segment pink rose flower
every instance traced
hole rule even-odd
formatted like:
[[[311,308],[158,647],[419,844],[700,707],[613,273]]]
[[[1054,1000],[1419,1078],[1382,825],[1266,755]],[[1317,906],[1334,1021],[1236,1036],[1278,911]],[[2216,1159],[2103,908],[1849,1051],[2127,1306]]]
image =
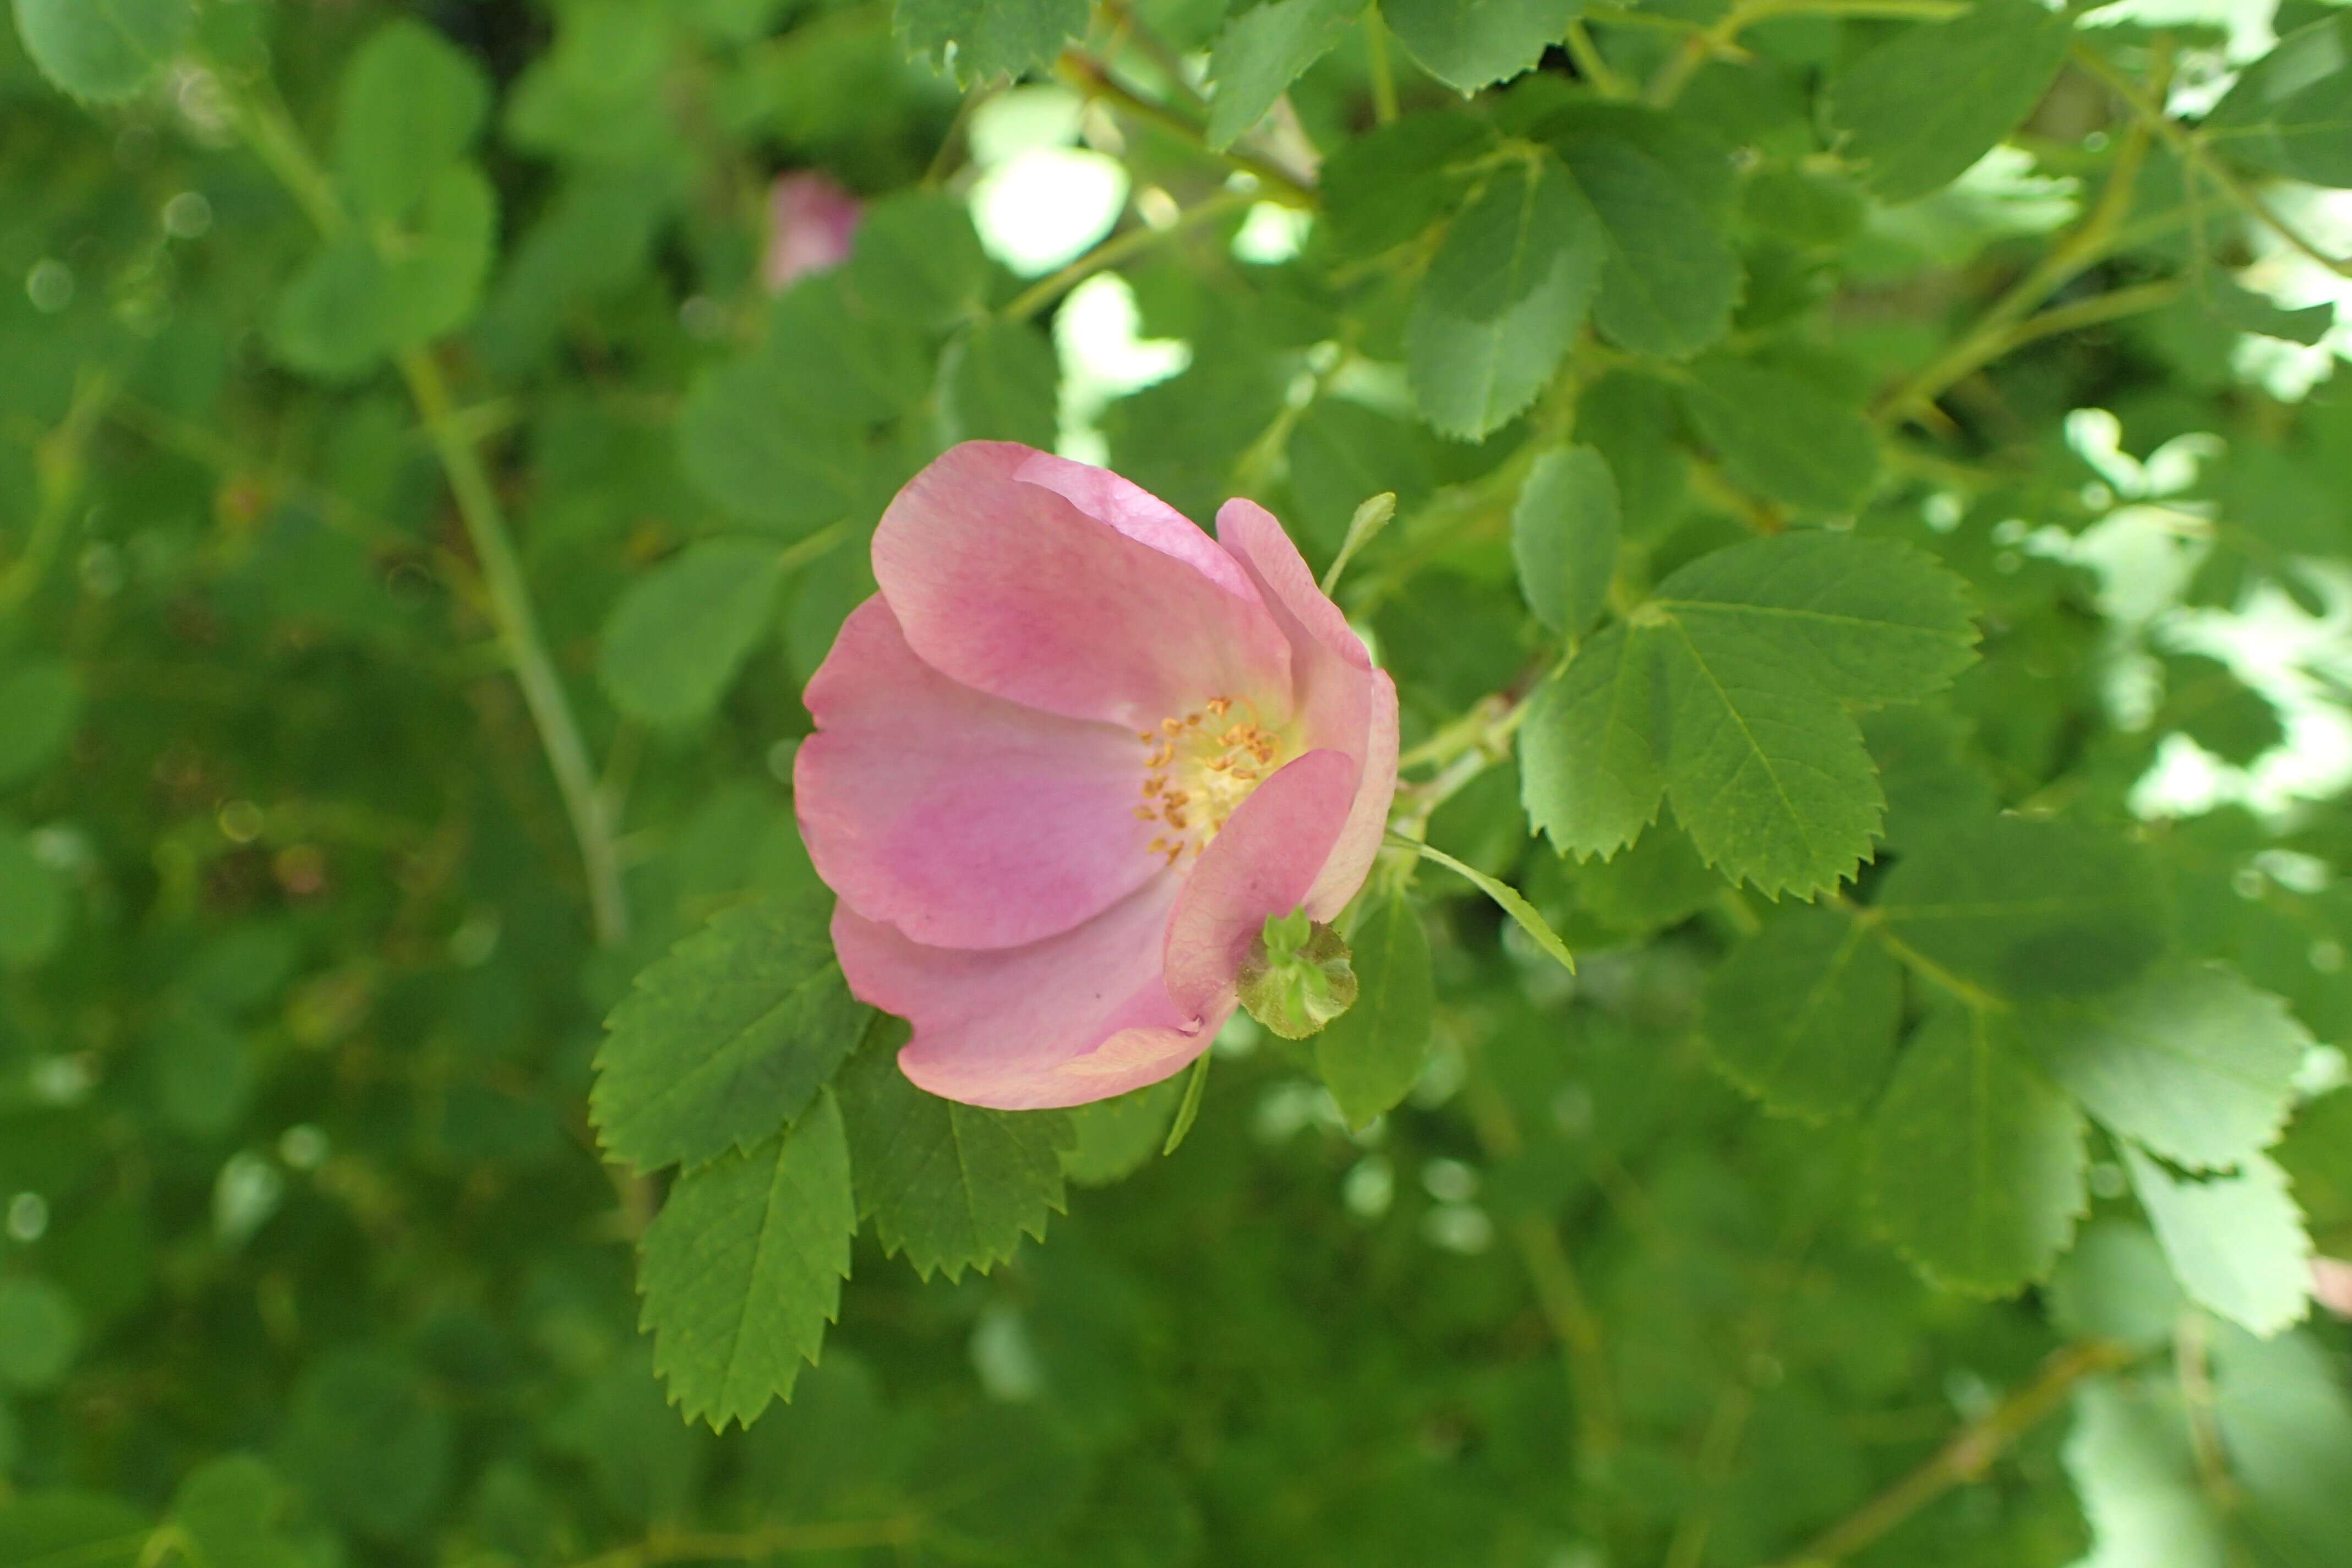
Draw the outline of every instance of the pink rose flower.
[[[769,241],[761,268],[768,291],[781,293],[802,277],[830,270],[846,259],[863,214],[862,203],[828,175],[813,170],[778,176],[771,189]]]
[[[1199,1056],[1235,1009],[1237,969],[1266,917],[1300,908],[1328,921],[1360,887],[1380,845],[1397,779],[1397,695],[1272,516],[1247,499],[1224,505],[1213,540],[1171,507],[1116,475],[1010,443],[970,442],[948,451],[906,486],[884,513],[872,545],[879,592],[853,612],[805,695],[819,729],[797,753],[795,808],[814,864],[839,897],[832,932],[852,992],[913,1024],[900,1066],[919,1087],[963,1103],[1003,1108],[1064,1106],[1104,1099],[1171,1076]]]

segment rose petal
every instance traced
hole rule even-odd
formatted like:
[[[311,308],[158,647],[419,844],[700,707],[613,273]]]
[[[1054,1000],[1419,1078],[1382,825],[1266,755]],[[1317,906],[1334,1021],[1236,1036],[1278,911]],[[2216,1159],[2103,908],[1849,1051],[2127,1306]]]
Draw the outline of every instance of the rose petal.
[[[1313,918],[1328,920],[1340,910],[1360,888],[1380,848],[1394,794],[1399,739],[1397,697],[1391,679],[1372,666],[1369,654],[1339,610],[1320,590],[1296,546],[1274,517],[1257,504],[1238,497],[1226,503],[1217,517],[1219,538],[1260,588],[1262,599],[1293,646],[1297,709],[1307,717],[1307,744],[1344,749],[1362,765],[1358,794],[1331,857],[1302,902]]]
[[[1216,696],[1249,698],[1277,706],[1291,685],[1288,644],[1261,603],[1215,581],[1189,558],[1216,547],[1202,535],[1179,553],[1083,512],[1055,489],[1018,476],[1040,454],[1014,444],[972,442],[951,448],[909,482],[887,509],[874,538],[873,559],[877,580],[911,647],[925,663],[962,685],[1045,711],[1145,729]],[[1066,471],[1037,470],[1069,485]],[[1144,531],[1168,533],[1164,521]]]
[[[824,881],[866,918],[890,924],[917,942],[952,948],[1021,946],[1069,929],[1135,891],[1161,866],[1145,849],[1153,829],[1137,819],[1144,750],[1131,731],[1036,711],[961,686],[917,659],[878,595],[854,611],[805,694],[820,731],[802,744],[794,767],[795,806],[811,858]]]
[[[1203,1017],[1182,1013],[1171,999],[1160,975],[1161,937],[1181,884],[1171,873],[1160,875],[1099,916],[1061,935],[1024,947],[971,951],[924,946],[842,904],[836,906],[832,934],[853,994],[909,1021],[915,1032],[898,1058],[902,1070],[919,1088],[962,1103],[1007,1109],[1066,1106],[1107,1098],[1170,1076],[1204,1051],[1231,1009]]]
[[[1307,753],[1276,771],[1238,807],[1188,875],[1167,926],[1165,987],[1178,1008],[1190,1015],[1232,1007],[1238,967],[1267,917],[1289,913],[1305,900],[1340,836],[1358,792],[1359,764],[1342,751],[1322,749]]]
[[[1399,749],[1399,709],[1395,685],[1385,672],[1374,671],[1361,770],[1357,793],[1340,833],[1314,883],[1300,902],[1313,919],[1328,921],[1339,914],[1361,887],[1383,842],[1396,787]]]
[[[1081,512],[1151,548],[1188,562],[1225,590],[1247,601],[1257,601],[1259,591],[1228,551],[1180,512],[1139,486],[1110,470],[1043,452],[1033,452],[1013,475],[1019,482],[1042,486],[1066,497]]]

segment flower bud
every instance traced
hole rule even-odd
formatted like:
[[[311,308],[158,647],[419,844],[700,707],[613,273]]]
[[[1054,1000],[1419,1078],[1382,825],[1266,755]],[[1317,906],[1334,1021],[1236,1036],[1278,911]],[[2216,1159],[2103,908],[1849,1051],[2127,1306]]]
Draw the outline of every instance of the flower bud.
[[[1295,1040],[1314,1035],[1355,1003],[1360,987],[1346,943],[1330,925],[1310,920],[1302,908],[1286,915],[1269,917],[1243,963],[1238,980],[1240,998],[1254,1019],[1276,1034]]]

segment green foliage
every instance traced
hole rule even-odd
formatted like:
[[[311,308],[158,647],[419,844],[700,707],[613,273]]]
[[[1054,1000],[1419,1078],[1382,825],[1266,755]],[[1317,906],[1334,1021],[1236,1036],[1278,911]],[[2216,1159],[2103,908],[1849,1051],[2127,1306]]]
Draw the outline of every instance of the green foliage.
[[[0,789],[37,776],[65,751],[80,717],[81,702],[79,685],[71,666],[61,660],[27,663],[0,674]]]
[[[342,85],[334,151],[337,177],[364,214],[397,222],[417,205],[443,169],[467,153],[484,123],[490,102],[490,85],[472,60],[429,28],[413,20],[395,21],[372,36],[348,66]]]
[[[1418,289],[1407,340],[1407,364],[1415,397],[1425,417],[1443,434],[1479,441],[1527,408],[1552,376],[1591,305],[1605,252],[1598,219],[1568,174],[1553,158],[1539,156],[1498,170],[1454,219]]]
[[[942,438],[949,442],[975,439],[1016,441],[1044,449],[1053,448],[1058,429],[1059,370],[1051,343],[1042,332],[1020,323],[984,319],[951,346],[941,362],[940,426]]]
[[[2052,1004],[2028,1016],[2029,1037],[2047,1070],[2111,1130],[2189,1169],[2206,1170],[2234,1166],[2273,1143],[2293,1103],[2293,1080],[2312,1040],[2279,999],[2253,988],[2225,969],[2203,968],[2159,972],[2106,996]]]
[[[2247,69],[2205,119],[2204,138],[2230,157],[2261,170],[2326,186],[2352,185],[2352,130],[2347,130],[2346,110],[2352,102],[2352,20],[2339,16],[2312,22],[2282,38],[2272,51]]]
[[[2124,1149],[2132,1185],[2186,1293],[2194,1301],[2263,1335],[2273,1334],[2304,1316],[2309,1289],[2310,1244],[2280,1168],[2263,1155],[2248,1155],[2235,1173],[2202,1178],[2177,1175],[2135,1146]]]
[[[2084,1125],[2076,1110],[2026,1063],[1999,1023],[1981,1012],[1942,1011],[1929,1017],[1906,1048],[1870,1127],[1871,1188],[1878,1214],[1895,1242],[1929,1277],[1950,1290],[2001,1296],[2046,1275],[2072,1238],[2085,1204]]]
[[[2016,128],[2047,91],[2066,55],[2072,19],[2028,0],[1979,0],[1952,20],[1917,25],[1853,60],[1831,86],[1829,114],[1845,139],[1843,152],[1860,165],[1865,184],[1885,201],[1902,202],[1926,195],[1954,180]]]
[[[945,61],[961,81],[982,82],[1050,64],[1066,38],[1085,30],[1088,15],[1083,0],[895,0],[895,26],[908,50],[936,62]]]
[[[1769,893],[1815,894],[1851,875],[1880,824],[1881,802],[1861,733],[1845,705],[1929,695],[1969,661],[1974,638],[1958,583],[1931,562],[1898,549],[1815,533],[1751,542],[1703,558],[1669,577],[1617,633],[1598,637],[1549,683],[1529,716],[1524,785],[1529,817],[1566,852],[1611,854],[1633,838],[1665,793],[1707,862]]]
[[[791,1127],[753,1146],[732,1150],[682,1174],[644,1239],[644,1326],[655,1335],[655,1364],[684,1415],[722,1429],[730,1420],[748,1425],[775,1398],[790,1398],[803,1363],[815,1361],[826,1324],[836,1315],[841,1282],[850,1272],[850,1241],[859,1218],[851,1193],[851,1157],[841,1111],[830,1093],[821,1093]]]
[[[1399,40],[1432,75],[1464,94],[1515,76],[1533,67],[1546,47],[1559,42],[1580,7],[1577,0],[1382,0],[1381,15]]]
[[[1796,372],[1741,360],[1717,356],[1695,366],[1681,400],[1690,420],[1731,474],[1763,496],[1807,512],[1850,514],[1868,497],[1876,478],[1879,457],[1878,437],[1860,412]]]
[[[1206,129],[1210,146],[1227,147],[1262,120],[1289,86],[1343,37],[1360,7],[1354,0],[1273,0],[1231,17],[1219,35],[1210,57],[1209,76],[1215,88]]]
[[[1865,922],[1832,909],[1797,908],[1777,915],[1756,935],[1739,945],[1710,978],[1706,1002],[1706,1039],[1726,1074],[1775,1112],[1813,1119],[1856,1111],[1882,1086],[1893,1051],[1903,1002],[1900,968]]]
[[[762,900],[728,911],[646,971],[610,1019],[591,1103],[603,1148],[614,1158],[645,1171],[673,1164],[698,1165],[730,1151],[743,1155],[801,1116],[852,1050],[866,1013],[849,996],[828,936],[829,905],[815,898]]]
[[[1616,7],[1560,1],[567,0],[539,5],[15,0],[0,51],[0,1564],[37,1568],[515,1568],[680,1559],[1150,1568],[1278,1564],[2315,1568],[2339,1560],[2352,1461],[2352,1345],[2313,1265],[2352,1257],[2352,810],[2340,766],[2348,418],[2326,200],[2352,182],[2346,18],[2298,0],[2260,28],[1989,0]],[[898,1070],[904,1029],[851,997],[792,797],[805,681],[873,580],[870,532],[895,493],[949,444],[976,437],[1097,454],[1203,524],[1234,495],[1274,512],[1399,692],[1402,789],[1346,932],[1359,998],[1307,1041],[1235,1018],[1190,1070],[1102,1104],[1019,1113],[948,1104]],[[863,207],[847,256],[772,291],[769,191],[796,171],[825,172]],[[1093,211],[1087,180],[1126,192],[1091,250],[1038,243]]]
[[[1431,1049],[1434,999],[1431,955],[1421,915],[1410,898],[1393,894],[1370,906],[1357,926],[1352,946],[1359,990],[1355,1005],[1316,1036],[1315,1055],[1318,1073],[1351,1127],[1362,1128],[1400,1103],[1423,1070]]]
[[[83,1329],[72,1300],[56,1284],[37,1276],[0,1281],[0,1384],[16,1389],[38,1390],[55,1386],[71,1364],[79,1347]]]
[[[746,661],[772,629],[784,564],[776,548],[758,540],[724,538],[697,543],[635,583],[615,606],[601,640],[600,674],[617,707],[631,716],[655,726],[691,725],[709,717]]]
[[[1569,637],[1581,636],[1603,612],[1615,569],[1620,540],[1620,507],[1616,486],[1603,458],[1591,447],[1578,446],[1543,454],[1532,468],[1512,513],[1512,545],[1521,591],[1530,612],[1552,632]]]
[[[858,1213],[873,1220],[885,1250],[901,1254],[924,1279],[939,1271],[955,1281],[969,1268],[984,1273],[1013,1255],[1024,1235],[1043,1239],[1049,1214],[1066,1208],[1062,1155],[1074,1145],[1068,1117],[1060,1112],[997,1112],[939,1099],[915,1089],[898,1070],[887,1030],[850,1061],[841,1078],[842,1107],[856,1169]]]
[[[1594,312],[1596,325],[1615,342],[1629,350],[1675,359],[1691,356],[1725,337],[1744,283],[1741,267],[1716,213],[1709,211],[1703,192],[1643,146],[1643,138],[1595,134],[1574,137],[1562,150],[1567,167],[1598,220],[1607,256]]]
[[[195,21],[193,0],[14,0],[15,17],[26,51],[44,74],[61,89],[79,98],[101,102],[123,99],[136,93],[188,38]]]

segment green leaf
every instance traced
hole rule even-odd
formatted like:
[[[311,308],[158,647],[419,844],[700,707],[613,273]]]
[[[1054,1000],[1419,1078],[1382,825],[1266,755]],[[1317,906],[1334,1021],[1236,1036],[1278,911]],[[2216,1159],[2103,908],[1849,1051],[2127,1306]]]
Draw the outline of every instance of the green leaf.
[[[94,101],[116,101],[134,95],[187,39],[195,24],[193,0],[15,0],[15,18],[27,54],[48,79],[69,95]]]
[[[1584,318],[1598,281],[1603,254],[1598,220],[1557,161],[1546,154],[1496,172],[1456,217],[1418,287],[1405,339],[1408,374],[1417,403],[1437,431],[1461,440],[1480,440],[1526,408],[1549,381]]]
[[[310,1363],[294,1392],[281,1452],[289,1475],[301,1482],[310,1502],[337,1522],[379,1542],[398,1541],[436,1516],[448,1490],[457,1447],[455,1423],[447,1409],[426,1399],[422,1368],[382,1348],[331,1351]]]
[[[895,27],[907,51],[941,69],[950,68],[960,82],[975,83],[1051,65],[1067,39],[1086,31],[1088,15],[1086,0],[896,0]]]
[[[2341,1360],[2319,1336],[2302,1332],[2264,1340],[2226,1330],[2212,1336],[2212,1415],[2238,1496],[2245,1500],[2265,1536],[2288,1548],[2277,1560],[2312,1564],[2336,1563],[2344,1560],[2344,1500],[2352,1494],[2352,1396],[2347,1395]]]
[[[496,194],[478,168],[463,163],[446,166],[430,182],[410,228],[386,225],[371,239],[351,235],[320,251],[281,294],[270,322],[271,344],[282,362],[310,376],[331,382],[352,380],[371,370],[390,351],[427,342],[459,328],[476,313],[499,240]]]
[[[0,789],[34,779],[64,753],[80,720],[81,702],[79,684],[71,665],[61,660],[45,659],[23,664],[0,675]]]
[[[2352,187],[2352,16],[2336,13],[2301,27],[2283,37],[2271,52],[2251,65],[2206,118],[2200,135],[2209,145],[2236,161],[2271,173],[2336,188]]]
[[[855,1168],[858,1209],[873,1219],[885,1250],[903,1254],[922,1278],[940,1271],[955,1281],[970,1267],[984,1273],[1012,1256],[1024,1234],[1043,1239],[1048,1214],[1066,1207],[1061,1153],[1074,1142],[1068,1116],[1057,1111],[1003,1112],[968,1105],[928,1094],[908,1081],[897,1064],[891,1030],[854,1058],[842,1071],[839,1090]]]
[[[2021,1023],[2047,1071],[2109,1129],[2192,1171],[2233,1166],[2277,1140],[2294,1097],[2294,1078],[2312,1040],[2281,999],[2252,987],[2227,967],[2207,966],[2160,970],[2107,996],[2045,1005],[2024,1015]]]
[[[1548,835],[1561,854],[1609,857],[1633,841],[1657,815],[1665,783],[1654,750],[1656,650],[1619,624],[1593,638],[1567,666],[1550,676],[1536,693],[1518,737],[1523,803],[1533,828]]]
[[[1353,955],[1360,988],[1356,1004],[1316,1036],[1315,1053],[1318,1070],[1352,1128],[1361,1129],[1401,1102],[1415,1082],[1427,1058],[1433,1036],[1434,997],[1430,948],[1419,912],[1407,897],[1391,894],[1368,910],[1354,930]]]
[[[1774,915],[1759,933],[1738,945],[1710,977],[1706,989],[1704,1031],[1717,1063],[1736,1083],[1777,1113],[1817,1120],[1856,1112],[1878,1091],[1893,1052],[1902,1009],[1901,972],[1866,923],[1832,909],[1799,907]]]
[[[2129,845],[2088,829],[2053,821],[2000,818],[1948,831],[1904,856],[1879,891],[1874,907],[1892,933],[1957,977],[2012,1000],[2095,995],[2131,981],[2157,957],[2168,937],[2164,895],[2146,858]]]
[[[2068,1243],[2086,1205],[2084,1130],[2081,1118],[2065,1098],[2019,1058],[1990,1015],[1973,1010],[1931,1014],[1908,1042],[1870,1125],[1867,1179],[1872,1205],[1894,1242],[1929,1280],[1944,1288],[1983,1296],[2004,1296],[2046,1275]]]
[[[1228,19],[1211,51],[1208,74],[1214,89],[1210,101],[1207,135],[1210,147],[1221,151],[1257,124],[1295,80],[1339,41],[1362,8],[1361,0],[1274,0]]]
[[[2291,1177],[2295,1199],[2318,1231],[2346,1231],[2345,1240],[2352,1243],[2352,1086],[2341,1086],[2306,1103],[2298,1113],[2273,1155]]]
[[[281,363],[305,374],[331,382],[352,381],[377,365],[395,333],[390,287],[385,263],[366,240],[352,235],[320,251],[284,289],[269,319],[270,346]]]
[[[2176,728],[2207,750],[2231,763],[2244,767],[2287,738],[2277,712],[2270,699],[2242,684],[2226,664],[2202,655],[2169,655],[2163,660],[2166,700],[2151,723],[2158,731]]]
[[[934,390],[937,366],[931,340],[916,324],[902,318],[889,300],[872,298],[873,286],[853,260],[852,267],[808,276],[774,300],[770,309],[766,335],[759,352],[783,373],[779,384],[785,407],[767,411],[775,415],[870,424],[895,418],[919,405]]]
[[[1431,74],[1465,94],[1533,68],[1548,47],[1564,38],[1570,23],[1583,10],[1583,0],[1381,0],[1381,15],[1399,40]]]
[[[1055,447],[1059,431],[1059,367],[1054,345],[1043,331],[1025,323],[986,319],[950,345],[942,359],[940,419],[942,443],[949,444],[966,440],[1009,440],[1048,451]]]
[[[695,544],[631,584],[606,622],[601,642],[598,670],[604,685],[621,711],[649,725],[689,727],[709,719],[745,662],[772,629],[783,566],[781,553],[772,542],[721,538]]]
[[[1576,967],[1573,954],[1536,908],[1515,889],[1501,881],[1424,842],[1391,832],[1390,841],[1413,849],[1418,855],[1443,866],[1467,880],[1505,911],[1546,954],[1572,974]]]
[[[1522,593],[1534,615],[1553,632],[1570,638],[1581,637],[1601,615],[1615,570],[1620,537],[1620,510],[1615,483],[1602,456],[1590,446],[1573,446],[1543,453],[1530,470],[1512,514],[1512,548]]]
[[[153,1064],[158,1108],[164,1124],[187,1135],[205,1139],[219,1138],[233,1129],[247,1109],[254,1091],[254,1073],[244,1034],[209,1009],[192,1008],[159,1022],[150,1033],[149,1048]]]
[[[1856,723],[1834,696],[1811,682],[1802,669],[1768,662],[1792,640],[1772,635],[1707,635],[1711,628],[1667,619],[1640,636],[1659,645],[1668,706],[1665,775],[1676,815],[1706,862],[1774,897],[1786,891],[1808,897],[1853,875],[1882,821],[1883,800]]]
[[[1721,340],[1728,330],[1743,282],[1742,269],[1722,224],[1667,167],[1633,144],[1610,136],[1572,140],[1562,152],[1571,176],[1598,218],[1608,253],[1593,312],[1596,323],[1614,342],[1633,352],[1685,359]]]
[[[192,1568],[299,1568],[304,1557],[282,1533],[279,1521],[286,1501],[286,1488],[266,1462],[249,1454],[236,1454],[209,1461],[190,1472],[174,1493],[171,1515],[186,1540]]]
[[[491,89],[480,67],[436,31],[415,19],[399,18],[377,29],[355,54],[342,78],[335,149],[336,168],[345,189],[365,212],[385,218],[401,219],[421,200],[436,177],[471,147],[488,115]]]
[[[1677,816],[1708,863],[1769,894],[1817,892],[1853,873],[1880,826],[1882,805],[1873,766],[1846,703],[1923,696],[1937,689],[1973,657],[1974,634],[1963,585],[1947,570],[1906,547],[1809,531],[1760,539],[1707,555],[1672,574],[1631,619],[1634,657],[1650,657],[1664,668],[1666,706],[1652,737]]]
[[[55,872],[37,859],[26,837],[12,824],[0,819],[0,967],[37,965],[53,956],[63,942],[72,915],[68,889]]]
[[[829,908],[821,899],[770,899],[728,910],[638,977],[635,988],[610,1016],[590,1106],[606,1155],[644,1172],[674,1163],[697,1164],[732,1149],[745,1152],[801,1115],[855,1046],[866,1015],[849,995],[829,941]]]
[[[1318,225],[1340,256],[1358,259],[1384,253],[1423,234],[1456,205],[1471,176],[1457,168],[1495,144],[1495,130],[1483,120],[1457,110],[1410,113],[1335,147],[1318,181],[1324,209]]]
[[[2123,1151],[2130,1179],[2179,1282],[2192,1301],[2260,1335],[2273,1334],[2304,1317],[2309,1291],[2312,1246],[2280,1167],[2263,1155],[2250,1155],[2235,1174],[2201,1179],[2176,1176],[2134,1145],[2126,1144]]]
[[[1967,584],[1935,559],[1907,546],[1819,531],[1797,531],[1713,551],[1668,576],[1643,609],[1648,617],[1668,615],[1696,642],[1728,657],[1767,657],[1841,699],[1871,703],[1921,698],[1941,690],[1974,660],[1977,637]]]
[[[2052,10],[2032,0],[1978,0],[1951,21],[1917,25],[1860,57],[1832,81],[1829,93],[1831,123],[1847,138],[1842,151],[1863,167],[1864,183],[1884,201],[1901,202],[1926,195],[1956,179],[2023,120],[2048,90],[2064,59],[2074,26],[2072,13]]]
[[[645,1302],[640,1327],[655,1335],[655,1367],[686,1416],[722,1430],[730,1420],[749,1426],[774,1397],[789,1400],[802,1365],[817,1360],[826,1324],[837,1316],[841,1282],[851,1271],[851,1243],[857,1223],[843,1114],[831,1093],[822,1093],[793,1127],[754,1146],[730,1153],[680,1176],[645,1237],[641,1287]]]
[[[2053,1276],[2049,1295],[2051,1320],[2063,1333],[2079,1339],[2104,1339],[2146,1353],[2170,1345],[2187,1304],[2153,1231],[2136,1220],[2105,1218],[2087,1223]]]
[[[2096,1548],[2078,1568],[2223,1568],[2230,1562],[2224,1533],[2198,1473],[2187,1411],[2177,1391],[2147,1382],[2086,1384],[2076,1395],[2074,1422],[2062,1453]]]
[[[2294,308],[2284,308],[2266,296],[2240,286],[2223,275],[2211,277],[2197,301],[2211,318],[2232,329],[2312,346],[2323,340],[2335,323],[2335,308],[2331,300]]]
[[[81,1320],[71,1298],[57,1284],[40,1276],[18,1275],[0,1280],[0,1387],[34,1391],[52,1389],[64,1378],[79,1352],[84,1334]]]
[[[53,1491],[17,1496],[0,1503],[0,1568],[138,1568],[152,1532],[144,1517],[117,1498],[84,1492]]]
[[[392,233],[382,241],[385,255],[384,348],[394,350],[428,343],[462,327],[477,313],[499,244],[497,193],[480,169],[469,162],[446,166],[427,183],[413,226]]]
[[[948,192],[923,187],[902,191],[873,201],[865,207],[849,265],[862,293],[888,302],[893,312],[926,328],[944,329],[981,310],[990,268],[965,201]]]
[[[1172,1077],[1118,1096],[1074,1108],[1068,1113],[1075,1141],[1060,1155],[1064,1172],[1070,1182],[1085,1186],[1105,1186],[1134,1174],[1160,1149],[1183,1092],[1184,1079]]]
[[[1181,1146],[1195,1124],[1205,1097],[1205,1085],[1213,1062],[1213,1052],[1205,1051],[1196,1058],[1183,1076],[1181,1096],[1160,1152],[1163,1157],[1173,1155]]]
[[[1813,513],[1847,514],[1858,508],[1875,486],[1879,463],[1879,435],[1865,415],[1802,376],[1728,357],[1714,357],[1696,364],[1681,395],[1688,416],[1736,480],[1766,497]]]
[[[688,476],[714,500],[745,520],[769,526],[783,538],[799,538],[845,515],[864,494],[865,468],[861,434],[843,419],[802,413],[802,387],[786,369],[759,354],[707,370],[691,388],[677,423],[681,457]]]

